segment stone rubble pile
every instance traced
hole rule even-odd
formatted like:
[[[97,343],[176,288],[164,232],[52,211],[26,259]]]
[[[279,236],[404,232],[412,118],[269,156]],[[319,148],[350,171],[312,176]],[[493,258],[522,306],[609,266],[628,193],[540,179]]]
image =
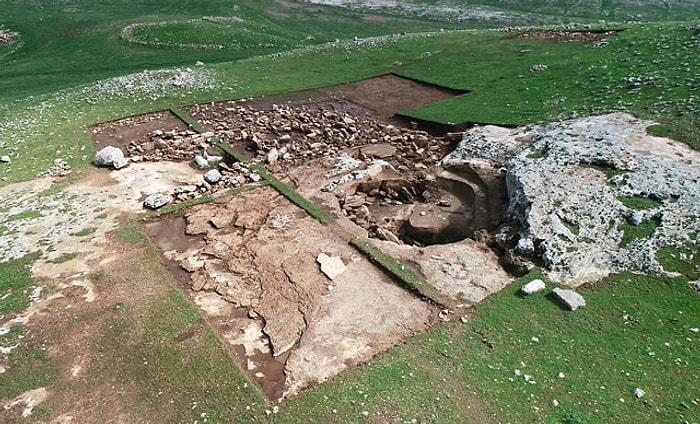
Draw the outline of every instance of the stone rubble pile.
[[[55,159],[53,165],[48,169],[40,173],[38,177],[64,177],[72,173],[72,166],[61,159]]]
[[[173,130],[169,131],[155,130],[148,137],[148,141],[144,142],[138,141],[131,141],[125,147],[125,155],[138,160],[151,161],[188,161],[192,160],[197,156],[206,155],[207,149],[211,148],[210,140],[214,135],[212,132],[200,134],[191,130],[181,131]]]
[[[360,160],[370,162],[375,159],[383,159],[400,172],[420,171],[432,166],[449,150],[449,140],[433,137],[424,131],[399,127],[383,122],[368,115],[363,116],[339,111],[343,107],[331,104],[294,106],[285,104],[280,105],[274,104],[268,109],[258,108],[234,102],[217,104],[205,104],[192,107],[189,112],[218,137],[229,144],[253,153],[255,162],[266,164],[271,171],[276,172],[295,168],[313,159],[337,157],[343,150],[355,147],[359,148],[352,154]]]

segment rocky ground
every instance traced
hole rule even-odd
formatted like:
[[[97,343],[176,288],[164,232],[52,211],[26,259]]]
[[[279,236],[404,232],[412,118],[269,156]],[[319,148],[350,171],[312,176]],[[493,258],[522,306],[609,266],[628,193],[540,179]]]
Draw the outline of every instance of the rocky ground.
[[[478,127],[467,132],[459,146],[442,163],[475,163],[482,167],[484,160],[492,166],[506,168],[509,199],[506,226],[502,227],[496,237],[504,247],[520,257],[530,258],[546,269],[553,280],[574,285],[616,272],[628,271],[657,274],[665,272],[658,259],[660,249],[670,247],[697,251],[700,228],[700,154],[681,143],[649,135],[645,130],[652,122],[638,120],[628,114],[611,114],[555,123],[546,126],[505,131],[494,127]],[[649,227],[649,235],[631,238],[624,236],[635,232],[637,227]]]

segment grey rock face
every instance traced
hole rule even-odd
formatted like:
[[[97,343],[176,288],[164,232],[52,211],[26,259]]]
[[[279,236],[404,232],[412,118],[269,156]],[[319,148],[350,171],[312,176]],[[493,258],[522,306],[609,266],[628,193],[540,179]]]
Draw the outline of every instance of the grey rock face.
[[[107,167],[112,167],[116,161],[119,163],[124,160],[125,156],[121,149],[111,146],[107,146],[99,151],[96,155],[93,162],[96,166]]]
[[[563,289],[555,288],[553,291],[554,294],[560,302],[570,310],[573,311],[577,309],[586,305],[585,300],[581,295],[576,292],[572,290]]]
[[[149,196],[145,199],[143,204],[145,208],[152,209],[158,209],[166,205],[172,201],[171,196],[165,194],[157,193],[158,194],[153,194]]]
[[[554,123],[541,127],[510,130],[478,127],[465,133],[462,144],[442,162],[452,161],[470,155],[493,166],[501,166],[507,169],[506,180],[508,195],[507,225],[496,238],[515,254],[537,259],[548,271],[548,277],[555,281],[576,284],[615,272],[630,271],[649,273],[664,273],[656,258],[656,251],[662,247],[698,243],[690,237],[700,231],[700,154],[680,143],[647,135],[645,130],[652,122],[639,120],[628,114],[617,113]],[[625,227],[651,223],[656,227],[648,238],[622,243]],[[625,206],[625,198],[658,201],[647,209]]]

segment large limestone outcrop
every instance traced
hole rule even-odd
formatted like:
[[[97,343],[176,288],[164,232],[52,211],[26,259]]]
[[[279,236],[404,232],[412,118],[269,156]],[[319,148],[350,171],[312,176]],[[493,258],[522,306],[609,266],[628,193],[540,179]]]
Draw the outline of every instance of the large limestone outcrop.
[[[497,239],[514,254],[531,258],[544,266],[555,281],[576,284],[614,272],[631,271],[654,273],[664,272],[656,257],[657,251],[664,246],[691,247],[697,250],[700,227],[700,154],[681,143],[668,139],[648,135],[645,128],[653,122],[639,120],[630,115],[620,113],[578,119],[531,128],[507,129],[490,126],[478,127],[466,132],[460,146],[443,161],[454,164],[462,161],[466,167],[473,163],[482,168],[505,169],[509,200],[506,214],[507,224],[502,227]],[[639,225],[652,229],[651,235],[623,241],[624,232]],[[635,201],[643,202],[646,208],[635,205]]]

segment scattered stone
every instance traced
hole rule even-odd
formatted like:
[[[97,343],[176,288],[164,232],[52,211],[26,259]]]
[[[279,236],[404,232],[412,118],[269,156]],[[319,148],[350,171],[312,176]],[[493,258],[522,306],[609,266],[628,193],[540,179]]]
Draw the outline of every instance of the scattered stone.
[[[317,261],[320,265],[321,272],[323,272],[330,280],[334,280],[339,275],[346,271],[346,266],[340,257],[332,257],[324,253],[320,253],[317,258]]]
[[[203,155],[202,155],[209,165],[214,165],[222,161],[224,157],[216,155],[211,155],[207,152],[206,148],[203,152]],[[202,135],[206,134],[208,133],[204,133]]]
[[[562,304],[568,308],[569,310],[574,311],[580,307],[585,306],[585,299],[581,295],[576,292],[572,290],[556,288],[553,291],[554,295],[560,300]]]
[[[207,183],[211,184],[215,184],[221,180],[222,178],[222,174],[216,169],[212,169],[204,174],[204,179]]]
[[[536,279],[531,281],[522,287],[520,291],[525,295],[529,295],[537,293],[542,291],[546,288],[544,281],[540,279]]]
[[[275,148],[273,148],[267,153],[266,157],[266,161],[268,164],[272,164],[276,163],[280,155],[279,151]]]
[[[5,155],[1,157],[0,158],[0,162],[5,163],[10,163],[11,161],[11,160],[10,156]]]
[[[637,399],[639,399],[643,397],[646,393],[645,391],[640,388],[635,388],[634,390],[634,394]]]
[[[144,201],[143,206],[149,209],[158,209],[166,205],[172,201],[172,197],[166,194],[159,193],[153,194],[148,196]]]
[[[196,155],[194,159],[194,161],[195,165],[199,168],[206,168],[209,166],[209,162],[204,157],[200,155]]]
[[[40,177],[64,177],[72,173],[71,166],[67,163],[60,159],[55,159],[52,167],[44,171],[39,174]]]
[[[173,192],[176,194],[191,193],[196,191],[197,190],[197,186],[193,185],[181,185],[183,186],[178,186],[174,188]]]
[[[530,67],[530,72],[536,72],[543,71],[548,69],[548,66],[543,64],[538,64]]]
[[[123,161],[125,157],[121,149],[113,146],[107,146],[99,151],[96,155],[93,162],[96,166],[105,167],[112,167],[116,161]]]
[[[396,154],[397,148],[389,144],[380,143],[382,144],[374,144],[365,146],[360,149],[362,154],[369,158],[374,158],[383,159],[387,158],[392,157]]]
[[[127,167],[130,163],[128,159],[121,157],[123,158],[119,158],[115,159],[112,165],[115,170],[118,170]]]
[[[698,333],[700,330],[700,329],[696,327],[694,328],[690,328],[690,331],[694,333]]]

